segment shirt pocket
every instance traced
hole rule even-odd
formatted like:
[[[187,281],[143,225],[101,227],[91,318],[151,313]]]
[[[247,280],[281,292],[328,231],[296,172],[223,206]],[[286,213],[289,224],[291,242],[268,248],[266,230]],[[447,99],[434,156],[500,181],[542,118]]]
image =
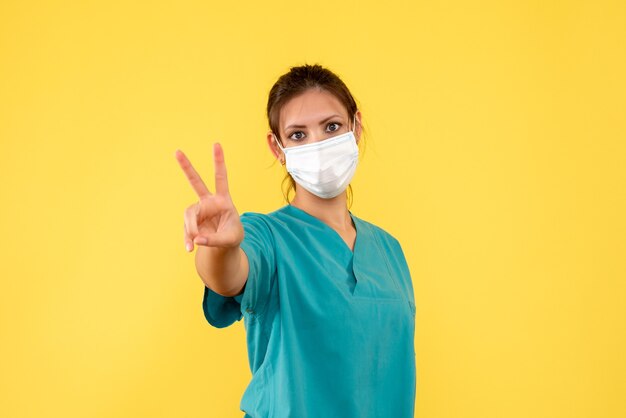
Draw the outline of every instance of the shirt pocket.
[[[391,263],[392,253],[393,249],[382,245],[381,241],[376,234],[372,234],[370,239],[359,242],[359,247],[353,258],[353,271],[356,282],[353,294],[353,298],[357,300],[386,303],[406,303],[410,301],[409,296],[406,292],[401,284],[402,278],[399,276],[400,272],[392,268]],[[410,308],[409,303],[406,307]]]
[[[353,299],[364,300],[368,300],[374,302],[402,302],[403,296],[397,285],[394,278],[388,274],[372,275],[365,272],[355,269],[354,275],[356,279],[353,291]]]
[[[367,254],[361,253],[355,256],[353,266],[353,272],[356,282],[352,294],[354,299],[367,300],[374,302],[400,302],[405,298],[396,278],[391,271],[388,262],[376,246],[372,246]]]

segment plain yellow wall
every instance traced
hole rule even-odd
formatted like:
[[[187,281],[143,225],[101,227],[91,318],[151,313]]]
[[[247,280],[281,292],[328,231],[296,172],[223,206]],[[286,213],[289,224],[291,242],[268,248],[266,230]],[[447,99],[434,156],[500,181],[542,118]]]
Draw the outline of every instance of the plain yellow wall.
[[[0,2],[0,235],[0,326],[0,417],[242,417],[238,404],[249,379],[243,320],[224,330],[210,327],[201,310],[203,285],[183,244],[183,210],[197,199],[173,156],[180,147],[213,188],[212,142],[220,141],[224,148],[233,198],[239,211],[268,212],[284,205],[280,188],[283,167],[274,163],[265,143],[267,94],[275,79],[295,64],[321,63],[339,74],[355,94],[368,132],[365,153],[355,177],[353,213],[388,230],[402,242],[411,270],[417,306],[416,345],[418,376],[416,416],[426,418],[620,418],[626,416],[626,219],[626,82],[626,7],[624,1],[447,1],[265,1],[23,2]]]

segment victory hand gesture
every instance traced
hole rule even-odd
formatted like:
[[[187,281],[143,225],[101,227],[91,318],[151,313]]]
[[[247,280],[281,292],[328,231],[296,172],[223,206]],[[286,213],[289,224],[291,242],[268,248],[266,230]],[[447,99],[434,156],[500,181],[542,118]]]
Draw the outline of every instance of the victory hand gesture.
[[[188,180],[200,200],[186,209],[184,215],[184,240],[187,251],[192,251],[194,243],[201,246],[229,248],[239,246],[244,236],[244,230],[237,211],[231,199],[228,188],[227,175],[223,152],[219,143],[214,143],[213,150],[216,194],[212,194],[207,187],[182,151],[177,150],[175,156]]]

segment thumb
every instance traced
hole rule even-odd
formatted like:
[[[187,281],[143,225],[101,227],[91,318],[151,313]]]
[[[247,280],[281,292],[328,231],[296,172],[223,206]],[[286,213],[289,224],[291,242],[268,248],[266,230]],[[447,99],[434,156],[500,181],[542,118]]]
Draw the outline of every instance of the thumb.
[[[229,233],[226,234],[217,232],[219,233],[210,233],[207,235],[199,235],[194,238],[194,243],[197,245],[211,247],[217,247],[228,248],[233,247],[239,245],[239,242],[233,234]]]

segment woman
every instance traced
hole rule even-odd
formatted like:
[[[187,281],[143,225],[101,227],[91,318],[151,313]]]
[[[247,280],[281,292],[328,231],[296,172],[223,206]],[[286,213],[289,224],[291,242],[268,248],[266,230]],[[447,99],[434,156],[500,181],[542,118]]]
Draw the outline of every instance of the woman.
[[[355,216],[348,209],[348,187],[358,161],[358,143],[361,136],[361,114],[345,84],[332,72],[318,65],[293,66],[270,90],[267,111],[270,128],[266,138],[270,151],[285,166],[295,193],[293,200],[275,211],[267,214],[247,212],[239,216],[229,194],[224,156],[219,144],[214,145],[216,193],[210,192],[182,152],[175,155],[200,200],[185,210],[185,243],[189,252],[197,245],[196,268],[204,283],[203,311],[208,322],[215,327],[226,327],[244,317],[252,379],[243,395],[240,406],[246,417],[334,417],[349,418],[377,417],[412,418],[414,414],[415,384],[414,320],[415,308],[410,273],[400,245],[396,239],[382,229]]]

